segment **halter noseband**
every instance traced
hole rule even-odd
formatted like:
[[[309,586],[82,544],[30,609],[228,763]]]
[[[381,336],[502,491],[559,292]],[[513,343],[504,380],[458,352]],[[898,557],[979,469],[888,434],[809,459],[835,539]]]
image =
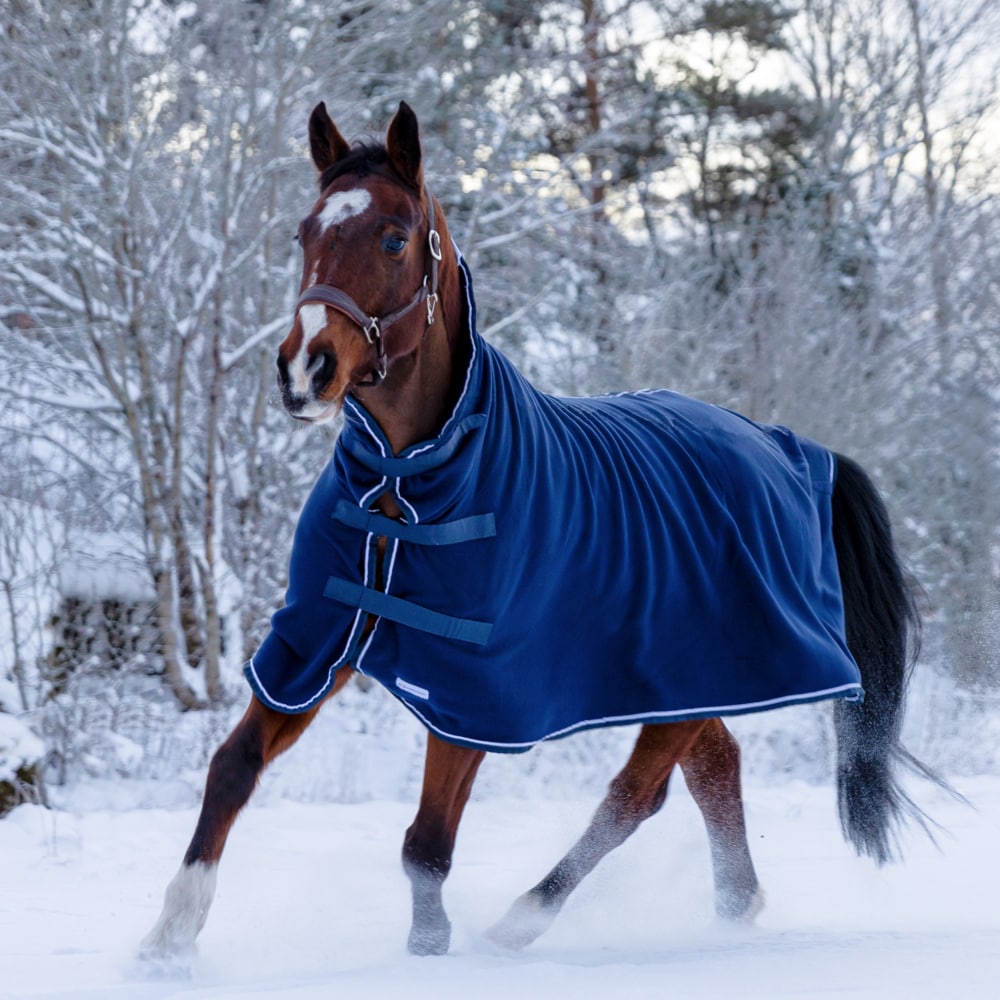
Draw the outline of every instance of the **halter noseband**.
[[[317,284],[306,289],[300,296],[296,305],[296,313],[303,304],[318,303],[331,307],[351,319],[361,330],[369,344],[375,346],[377,354],[377,366],[368,381],[356,384],[364,386],[376,386],[385,378],[387,366],[387,360],[383,337],[386,330],[423,302],[427,302],[427,326],[432,324],[439,297],[438,290],[438,266],[442,258],[440,235],[435,226],[435,212],[433,198],[425,186],[424,193],[428,208],[428,249],[430,256],[429,274],[425,274],[423,282],[408,304],[397,310],[381,317],[367,315],[347,292],[333,286]]]

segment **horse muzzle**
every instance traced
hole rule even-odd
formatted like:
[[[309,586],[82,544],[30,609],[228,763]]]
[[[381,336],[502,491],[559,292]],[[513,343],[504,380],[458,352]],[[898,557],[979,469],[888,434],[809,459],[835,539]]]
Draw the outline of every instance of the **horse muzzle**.
[[[294,362],[290,364],[280,352],[277,359],[277,381],[283,407],[293,418],[312,423],[326,422],[339,412],[348,385],[335,386],[339,367],[337,355],[331,351],[321,351],[311,358],[306,365]]]

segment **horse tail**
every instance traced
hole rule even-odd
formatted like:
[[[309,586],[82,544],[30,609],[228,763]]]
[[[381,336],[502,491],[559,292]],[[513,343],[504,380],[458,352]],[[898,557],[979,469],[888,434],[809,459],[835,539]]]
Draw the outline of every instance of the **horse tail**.
[[[903,748],[900,738],[905,694],[912,663],[919,645],[920,620],[916,604],[893,543],[889,518],[884,503],[870,478],[855,461],[838,455],[838,471],[832,499],[834,540],[843,595],[847,644],[861,671],[865,696],[862,702],[837,702],[834,713],[838,758],[837,771],[839,818],[845,836],[860,854],[868,854],[880,865],[897,856],[896,831],[902,820],[912,818],[927,830],[927,818],[904,792],[897,777],[897,765],[904,764],[943,784]]]

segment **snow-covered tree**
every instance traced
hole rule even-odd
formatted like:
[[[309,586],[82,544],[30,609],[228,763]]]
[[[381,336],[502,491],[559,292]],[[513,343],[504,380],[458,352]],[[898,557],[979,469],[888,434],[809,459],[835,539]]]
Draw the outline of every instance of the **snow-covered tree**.
[[[347,0],[334,8],[317,0],[11,0],[0,12],[0,442],[0,681],[13,686],[22,713],[49,704],[51,735],[87,726],[82,683],[52,693],[50,616],[67,589],[54,568],[86,546],[139,567],[159,634],[151,667],[148,650],[129,659],[146,699],[189,708],[226,704],[283,591],[288,544],[301,501],[332,448],[329,436],[295,432],[273,401],[273,355],[291,317],[300,266],[291,238],[315,191],[304,131],[309,109],[322,98],[350,137],[379,132],[402,97],[420,116],[428,179],[476,276],[481,327],[546,388],[573,393],[661,384],[787,424],[861,458],[890,494],[905,550],[934,610],[951,624],[955,672],[971,683],[996,680],[995,662],[973,628],[996,605],[998,249],[998,188],[984,137],[997,116],[996,5],[980,0],[829,0],[654,3],[650,0]],[[35,615],[16,612],[30,593]],[[68,756],[81,745],[59,737]]]

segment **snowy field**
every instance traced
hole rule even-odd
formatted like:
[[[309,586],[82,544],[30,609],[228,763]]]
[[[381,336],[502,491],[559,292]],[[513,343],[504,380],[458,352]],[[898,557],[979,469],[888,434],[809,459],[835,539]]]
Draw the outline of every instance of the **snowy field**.
[[[414,958],[404,951],[409,917],[408,886],[398,862],[399,846],[414,805],[393,801],[338,805],[301,803],[264,795],[238,821],[221,868],[217,898],[195,956],[171,969],[145,967],[135,958],[137,943],[157,917],[163,888],[176,869],[196,819],[194,808],[46,810],[24,805],[0,824],[0,996],[140,1000],[236,1000],[240,998],[433,998],[437,1000],[529,1000],[536,997],[679,998],[996,998],[1000,993],[1000,777],[981,777],[957,782],[976,808],[968,808],[923,783],[911,790],[944,828],[938,849],[915,830],[907,838],[907,862],[881,870],[853,856],[838,834],[833,789],[795,781],[773,786],[751,779],[746,792],[751,843],[768,902],[754,928],[726,928],[713,920],[707,845],[699,816],[679,779],[664,810],[600,867],[572,898],[551,931],[521,954],[497,953],[482,936],[518,893],[536,881],[580,833],[596,802],[588,796],[566,800],[487,798],[470,804],[445,896],[454,928],[452,953],[442,958]]]

